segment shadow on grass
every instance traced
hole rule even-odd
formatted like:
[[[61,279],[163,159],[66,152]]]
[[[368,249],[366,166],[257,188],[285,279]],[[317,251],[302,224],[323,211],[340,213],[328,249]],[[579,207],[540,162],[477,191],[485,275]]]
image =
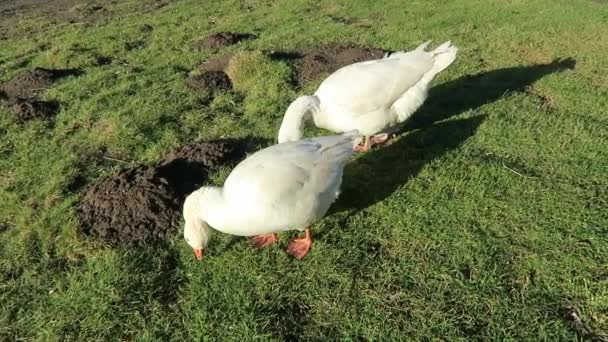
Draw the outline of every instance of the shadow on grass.
[[[404,127],[405,130],[428,127],[434,123],[493,102],[513,92],[521,92],[538,80],[547,75],[575,68],[576,62],[573,58],[555,59],[550,63],[504,68],[481,73],[474,75],[469,75],[431,87],[428,99],[419,111],[417,111]]]
[[[341,197],[331,209],[331,213],[345,211],[349,213],[342,219],[347,221],[349,216],[386,198],[413,178],[429,163],[460,147],[467,139],[473,136],[488,115],[484,114],[468,118],[442,121],[493,102],[510,93],[525,91],[527,87],[545,75],[573,68],[575,64],[574,59],[565,59],[546,64],[501,69],[460,78],[456,80],[444,83],[432,88],[428,101],[402,129],[410,132],[390,145],[360,156],[346,166]],[[381,243],[365,240],[345,251],[344,268],[352,270],[351,299],[353,308],[356,308],[360,295],[357,283],[362,276],[397,263],[389,255],[384,255]],[[477,326],[467,327],[469,330],[464,333],[472,333],[481,328]],[[320,231],[315,237],[322,238],[329,231]],[[394,286],[399,289],[404,285],[397,282]],[[408,314],[406,311],[391,314]],[[396,307],[408,307],[404,304]]]
[[[485,119],[487,115],[479,115],[471,118],[443,122],[433,125],[427,129],[414,131],[390,145],[373,152],[365,154],[349,164],[345,170],[342,192],[340,198],[332,208],[331,212],[338,212],[346,210],[358,211],[381,201],[418,174],[426,164],[457,148],[465,141],[474,134]]]
[[[346,167],[341,198],[330,211],[337,212],[349,209],[360,210],[381,201],[418,174],[426,164],[457,148],[465,141],[474,134],[485,118],[485,114],[470,118],[437,123],[465,112],[493,102],[510,93],[523,91],[536,81],[546,75],[574,68],[576,61],[570,58],[556,60],[550,63],[500,69],[464,77],[435,86],[431,89],[429,98],[425,104],[402,129],[412,132],[392,144],[361,156]]]

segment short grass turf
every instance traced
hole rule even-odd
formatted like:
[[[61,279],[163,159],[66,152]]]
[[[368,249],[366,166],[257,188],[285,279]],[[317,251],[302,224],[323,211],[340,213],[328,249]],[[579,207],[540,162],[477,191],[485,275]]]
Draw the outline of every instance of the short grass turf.
[[[604,1],[541,0],[485,1],[193,1],[185,0],[143,13],[129,11],[129,2],[112,9],[119,15],[94,23],[67,23],[15,18],[11,36],[0,43],[0,82],[32,67],[81,68],[85,74],[60,81],[42,95],[64,104],[53,122],[15,123],[7,107],[0,109],[0,340],[338,340],[440,339],[451,340],[550,340],[603,339],[608,329],[608,118],[608,4]],[[215,233],[204,261],[198,264],[179,234],[162,245],[133,248],[110,248],[78,237],[75,210],[83,180],[90,183],[129,162],[152,162],[177,145],[200,139],[254,136],[274,141],[283,111],[295,96],[313,91],[318,82],[295,88],[293,71],[287,62],[268,58],[262,51],[294,50],[329,43],[346,42],[392,50],[410,49],[430,38],[437,44],[450,38],[460,49],[457,61],[438,77],[428,100],[393,145],[357,157],[347,165],[342,195],[327,217],[313,227],[317,238],[311,254],[299,262],[282,252],[291,233],[282,237],[281,246],[255,252],[244,239]],[[238,53],[229,68],[235,90],[219,94],[196,93],[183,84],[188,72],[215,52],[197,50],[195,40],[217,31],[250,32],[260,37],[223,50]],[[576,68],[561,71],[552,60],[571,58]],[[219,185],[230,170],[220,167],[211,178]],[[88,158],[103,148],[112,159]],[[98,66],[99,57],[111,57],[112,63]]]

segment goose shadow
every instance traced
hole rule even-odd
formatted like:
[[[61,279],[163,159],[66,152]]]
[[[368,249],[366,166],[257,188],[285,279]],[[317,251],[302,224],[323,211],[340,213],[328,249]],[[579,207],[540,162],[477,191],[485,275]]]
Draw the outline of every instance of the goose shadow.
[[[499,69],[466,76],[434,86],[430,89],[428,99],[425,103],[406,123],[401,131],[428,127],[434,123],[493,102],[509,94],[520,92],[525,92],[528,87],[538,80],[547,75],[573,69],[575,68],[576,60],[572,58],[556,59],[549,63],[524,66],[518,66]]]
[[[426,164],[461,146],[467,139],[474,135],[478,128],[486,118],[487,114],[478,115],[471,118],[443,121],[462,113],[493,102],[510,93],[526,91],[527,87],[546,75],[575,68],[576,62],[573,58],[555,59],[551,63],[504,68],[465,76],[438,85],[431,88],[428,100],[398,132],[411,132],[392,144],[360,156],[346,166],[340,199],[331,208],[329,214],[345,211],[357,212],[386,198],[410,179],[416,177]]]
[[[356,212],[383,200],[408,181],[418,175],[425,165],[462,145],[467,139],[474,135],[488,115],[482,114],[470,118],[454,120],[438,123],[425,129],[413,131],[395,142],[376,151],[362,155],[347,165],[344,172],[342,191],[339,199],[331,209],[330,214],[335,212],[350,211]]]

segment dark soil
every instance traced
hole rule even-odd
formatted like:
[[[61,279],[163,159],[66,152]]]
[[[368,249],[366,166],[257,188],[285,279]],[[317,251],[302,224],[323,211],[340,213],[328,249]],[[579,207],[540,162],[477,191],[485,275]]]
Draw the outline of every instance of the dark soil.
[[[34,97],[47,88],[58,79],[69,76],[82,74],[78,69],[56,69],[34,68],[35,69],[22,72],[6,83],[0,89],[8,98],[17,98]]]
[[[196,42],[196,44],[199,48],[206,49],[216,49],[224,47],[238,43],[244,40],[254,39],[258,37],[255,34],[245,33],[223,32],[219,32],[210,35]]]
[[[232,89],[232,83],[230,79],[226,73],[222,71],[206,71],[201,74],[189,77],[186,81],[186,84],[192,88],[197,89],[227,90]]]
[[[36,118],[47,119],[51,119],[58,111],[60,107],[58,102],[54,101],[45,101],[39,100],[36,96],[49,87],[52,83],[61,78],[72,75],[78,75],[82,72],[76,69],[67,69],[59,70],[40,68],[35,69],[22,72],[6,83],[0,89],[0,99],[7,100],[17,121],[22,123]]]
[[[53,118],[60,108],[59,103],[55,101],[46,101],[38,100],[35,98],[18,98],[12,101],[11,109],[14,114],[17,121],[21,123],[34,119],[43,119],[47,120]]]
[[[183,146],[169,154],[160,162],[157,168],[161,176],[167,179],[178,197],[183,201],[188,194],[202,186],[206,178],[206,173],[208,169],[222,165],[231,165],[244,158],[246,153],[251,147],[244,141],[224,139],[210,142],[201,142]]]
[[[100,17],[101,13],[94,12],[104,12],[104,7],[99,4],[88,4],[78,0],[6,0],[0,2],[0,19],[8,19],[11,17],[33,17],[39,15],[53,15],[58,17],[76,19],[77,17],[84,18],[95,15]]]
[[[98,22],[110,17],[118,17],[133,12],[144,13],[156,10],[167,5],[170,0],[141,0],[128,8],[119,8],[119,2],[115,0],[98,0],[94,1],[74,0],[2,0],[0,3],[0,38],[6,39],[12,36],[30,35],[36,31],[29,28],[24,31],[19,26],[19,22],[24,19],[35,19],[43,17],[52,25],[67,23],[91,23]],[[47,26],[41,25],[41,30],[47,29]]]
[[[152,166],[138,166],[126,169],[103,179],[86,190],[77,210],[81,223],[81,234],[94,237],[114,246],[158,242],[176,234],[181,220],[181,207],[186,196],[204,184],[208,175],[208,170],[212,167],[224,164],[232,164],[242,159],[248,147],[243,141],[222,140],[220,141],[202,142],[184,146],[167,155],[163,160]]]
[[[97,66],[101,66],[111,64],[113,60],[111,57],[105,56],[97,56],[95,59],[95,65]]]
[[[233,54],[223,54],[225,55],[216,56],[211,58],[197,67],[199,74],[188,77],[185,81],[188,86],[194,89],[201,90],[228,90],[232,89],[232,83],[225,71]]]
[[[333,46],[327,45],[321,47],[293,52],[274,52],[270,54],[271,58],[292,61],[296,69],[297,77],[297,84],[302,85],[310,81],[315,80],[322,76],[333,72],[344,66],[358,62],[382,58],[385,53],[385,50],[374,48],[366,48],[350,46]]]
[[[94,236],[113,245],[121,243],[148,242],[163,239],[178,226],[179,218],[178,214],[179,206],[179,201],[165,179],[159,176],[157,171],[153,168],[142,166],[127,169],[94,185],[85,194],[79,209],[79,213],[82,225],[82,233]]]

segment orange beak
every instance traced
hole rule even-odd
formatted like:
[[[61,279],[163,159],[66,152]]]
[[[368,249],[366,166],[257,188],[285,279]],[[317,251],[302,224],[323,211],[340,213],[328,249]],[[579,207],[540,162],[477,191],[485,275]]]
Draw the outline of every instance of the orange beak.
[[[201,261],[203,259],[204,253],[202,249],[194,249],[194,252],[197,260]]]

